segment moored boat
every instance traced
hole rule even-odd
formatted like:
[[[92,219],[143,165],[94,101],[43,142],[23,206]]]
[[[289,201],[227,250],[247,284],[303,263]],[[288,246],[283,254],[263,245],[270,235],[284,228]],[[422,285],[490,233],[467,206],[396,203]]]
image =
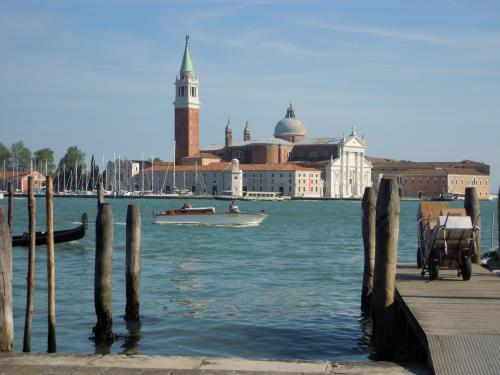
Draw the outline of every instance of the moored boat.
[[[64,242],[75,241],[84,237],[87,226],[87,215],[88,214],[84,213],[81,218],[82,223],[78,227],[66,230],[54,231],[54,243],[60,243]],[[12,236],[12,246],[29,246],[29,234],[27,233],[22,234],[24,235]],[[47,245],[47,232],[38,231],[40,232],[36,232],[36,245]]]
[[[203,225],[226,226],[252,226],[259,225],[268,215],[263,211],[255,213],[239,212],[238,207],[233,207],[225,213],[217,213],[214,207],[200,207],[194,208],[189,205],[185,204],[182,208],[178,209],[168,210],[158,213],[153,213],[156,224],[180,224]]]

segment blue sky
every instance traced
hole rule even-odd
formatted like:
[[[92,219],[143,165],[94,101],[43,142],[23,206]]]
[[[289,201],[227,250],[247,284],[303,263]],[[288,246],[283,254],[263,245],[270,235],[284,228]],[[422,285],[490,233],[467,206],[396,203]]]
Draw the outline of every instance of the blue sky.
[[[59,159],[69,145],[76,145],[99,160],[111,157],[114,152],[133,158],[154,155],[168,160],[172,155],[174,82],[181,63],[185,35],[189,33],[192,58],[200,83],[202,144],[221,143],[227,116],[231,118],[235,140],[241,138],[245,121],[249,120],[253,138],[271,137],[275,125],[284,115],[289,101],[293,102],[296,114],[305,124],[309,137],[338,136],[356,126],[367,138],[369,155],[421,161],[470,159],[491,164],[493,191],[500,183],[500,1],[437,0],[433,1],[261,1],[59,0],[1,0],[0,8],[0,142],[8,145],[22,139],[33,150],[48,146],[55,150]]]

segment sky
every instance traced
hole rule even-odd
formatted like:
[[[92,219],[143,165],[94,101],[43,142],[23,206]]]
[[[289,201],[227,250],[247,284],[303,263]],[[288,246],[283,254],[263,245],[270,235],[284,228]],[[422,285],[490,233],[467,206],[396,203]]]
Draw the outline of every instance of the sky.
[[[484,162],[491,166],[491,187],[496,192],[500,182],[500,1],[435,0],[431,1],[370,0],[288,1],[249,0],[245,1],[77,0],[0,0],[0,142],[8,145],[21,139],[33,150],[50,146],[55,152],[57,161],[69,146],[75,145],[99,160],[112,158],[113,154],[131,159],[158,156],[164,160],[172,160],[175,82],[180,69],[186,33],[190,35],[190,51],[200,83],[201,117],[201,144],[223,143],[225,122],[230,118],[235,141],[242,138],[245,121],[249,121],[253,139],[271,137],[277,122],[284,117],[289,101],[293,103],[297,118],[303,121],[309,137],[334,137],[350,133],[353,125],[367,138],[368,155],[416,161],[457,161],[467,159]]]

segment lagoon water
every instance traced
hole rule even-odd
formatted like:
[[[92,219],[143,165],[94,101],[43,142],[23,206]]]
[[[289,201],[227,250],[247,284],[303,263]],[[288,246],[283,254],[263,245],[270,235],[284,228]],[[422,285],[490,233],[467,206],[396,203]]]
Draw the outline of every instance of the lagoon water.
[[[363,262],[363,251],[360,226],[360,202],[337,201],[240,202],[242,211],[266,210],[270,217],[258,227],[209,227],[153,225],[151,211],[180,206],[183,202],[179,200],[107,200],[112,204],[115,223],[115,235],[113,261],[113,331],[124,336],[109,348],[96,348],[90,338],[95,321],[93,294],[96,200],[90,199],[56,198],[55,205],[55,230],[75,227],[82,212],[87,212],[90,222],[86,237],[77,242],[56,245],[56,296],[57,348],[59,352],[225,356],[276,359],[302,359],[367,360],[372,352],[370,344],[370,326],[361,316],[359,307]],[[127,327],[123,319],[125,304],[125,223],[127,204],[139,203],[142,216],[142,268],[141,327]],[[46,247],[37,247],[35,306],[31,351],[46,352],[47,331]],[[21,352],[26,298],[27,248],[14,248],[13,264],[15,339],[15,350]],[[416,248],[416,227],[415,220],[418,202],[404,201],[401,205],[401,220],[398,257],[400,262],[414,261]],[[27,199],[17,198],[14,203],[16,235],[27,230]],[[484,248],[489,247],[491,215],[496,205],[494,201],[481,203]],[[39,231],[45,228],[45,199],[37,199]],[[193,206],[214,206],[219,210],[225,210],[229,202],[195,200]],[[7,198],[0,202],[6,210]],[[453,202],[453,206],[461,206],[463,202]]]

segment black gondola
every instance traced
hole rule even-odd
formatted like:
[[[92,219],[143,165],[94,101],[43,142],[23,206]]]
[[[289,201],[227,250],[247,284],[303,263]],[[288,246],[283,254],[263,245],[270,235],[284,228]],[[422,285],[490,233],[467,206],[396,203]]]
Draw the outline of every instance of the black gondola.
[[[85,212],[81,217],[82,224],[77,227],[72,229],[64,230],[54,231],[54,243],[59,243],[73,241],[80,239],[84,237],[87,226],[87,215]],[[29,246],[29,233],[24,233],[23,235],[17,236],[12,236],[12,246]],[[47,232],[36,232],[36,245],[47,245]]]

